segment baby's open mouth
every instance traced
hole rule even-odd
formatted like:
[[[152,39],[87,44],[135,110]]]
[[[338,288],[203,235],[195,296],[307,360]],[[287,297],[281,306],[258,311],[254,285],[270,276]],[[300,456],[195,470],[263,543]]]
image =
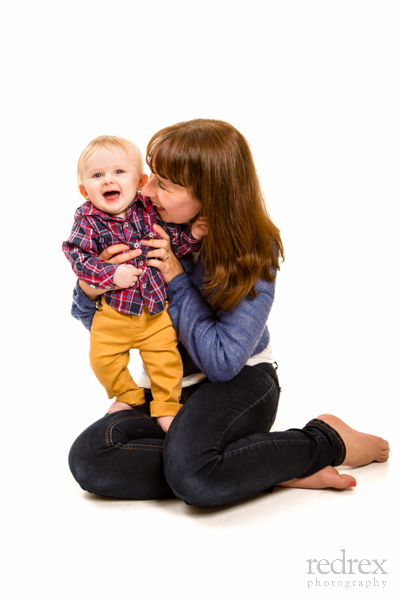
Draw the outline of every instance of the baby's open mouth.
[[[120,192],[116,191],[107,191],[109,192],[105,192],[103,195],[104,198],[109,201],[113,201],[118,199],[120,195]]]

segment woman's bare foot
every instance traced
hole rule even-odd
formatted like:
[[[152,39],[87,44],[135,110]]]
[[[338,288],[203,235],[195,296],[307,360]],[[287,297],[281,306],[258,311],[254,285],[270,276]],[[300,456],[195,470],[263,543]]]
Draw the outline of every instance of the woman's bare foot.
[[[336,416],[328,414],[321,414],[318,418],[333,427],[341,436],[346,446],[346,458],[343,464],[354,467],[365,465],[375,461],[378,462],[384,462],[388,460],[389,456],[389,443],[385,440],[379,437],[354,430]]]
[[[278,484],[278,486],[311,489],[322,489],[326,488],[343,489],[356,486],[356,482],[355,478],[349,475],[340,475],[336,469],[330,465],[312,475],[304,478],[294,479]]]
[[[336,416],[328,414],[322,414],[318,418],[333,427],[341,436],[346,446],[346,456],[344,464],[349,466],[356,467],[368,464],[374,461],[379,462],[384,462],[388,460],[390,448],[388,442],[379,437],[354,430]],[[356,479],[348,474],[340,475],[336,469],[332,466],[328,466],[310,476],[303,478],[290,480],[279,484],[279,486],[312,489],[321,489],[326,488],[343,489],[356,486]]]

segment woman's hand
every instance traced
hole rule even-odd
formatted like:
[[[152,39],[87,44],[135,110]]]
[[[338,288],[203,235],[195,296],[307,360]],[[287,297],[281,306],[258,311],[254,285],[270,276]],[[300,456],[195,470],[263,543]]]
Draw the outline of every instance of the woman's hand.
[[[105,262],[117,264],[122,264],[130,260],[137,258],[142,253],[140,249],[130,250],[128,245],[123,244],[117,244],[109,247],[104,250],[99,254],[99,258]]]
[[[105,262],[107,262],[120,265],[128,261],[136,258],[142,254],[141,249],[130,250],[128,245],[122,244],[116,244],[107,248],[100,253],[99,258]],[[104,294],[109,289],[120,289],[118,288],[110,288],[106,289],[102,288],[92,288],[89,284],[79,279],[79,285],[88,298],[93,301],[100,295]],[[138,278],[142,273],[142,269],[137,269],[135,274]]]
[[[142,239],[141,242],[143,245],[152,247],[154,250],[149,251],[147,255],[147,265],[156,267],[160,272],[166,284],[170,283],[173,278],[184,271],[179,261],[174,254],[171,248],[170,239],[168,235],[160,225],[154,225],[153,228],[159,235],[161,239]]]

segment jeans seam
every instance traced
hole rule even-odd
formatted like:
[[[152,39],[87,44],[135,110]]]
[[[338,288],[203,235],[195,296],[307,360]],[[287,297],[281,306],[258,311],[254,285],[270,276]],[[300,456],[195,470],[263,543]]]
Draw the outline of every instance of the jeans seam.
[[[139,445],[134,446],[130,445],[117,444],[113,446],[121,449],[138,450],[145,450],[150,451],[163,452],[163,448],[151,447],[137,444]]]
[[[106,443],[108,447],[112,446],[113,447],[117,445],[113,443],[112,438],[112,431],[114,427],[124,421],[146,417],[145,415],[139,415],[137,416],[133,416],[122,418],[114,422],[107,427],[106,434]]]
[[[221,441],[223,437],[229,429],[229,428],[233,426],[237,419],[241,418],[247,411],[253,408],[268,395],[270,394],[275,382],[275,380],[270,376],[272,380],[271,386],[270,386],[269,390],[254,403],[243,411],[231,422],[229,424],[226,428],[222,433],[220,437],[220,439],[218,443],[219,452],[222,453],[224,452],[220,450]]]
[[[267,440],[256,442],[253,444],[249,445],[244,448],[240,448],[228,451],[223,453],[224,457],[224,458],[229,455],[234,453],[244,451],[242,450],[247,450],[256,446],[265,445],[263,444],[279,443],[283,443],[287,444],[289,442],[309,444],[313,442],[306,440],[291,440],[283,439],[279,440],[273,439],[275,440]],[[322,437],[324,436],[319,436]]]

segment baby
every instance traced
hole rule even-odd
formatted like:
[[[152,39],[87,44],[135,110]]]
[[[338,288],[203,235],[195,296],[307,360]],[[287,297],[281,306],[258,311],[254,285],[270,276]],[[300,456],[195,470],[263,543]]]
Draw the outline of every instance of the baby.
[[[116,398],[108,412],[127,409],[131,406],[145,403],[144,390],[136,385],[127,369],[130,348],[138,348],[151,382],[152,400],[149,413],[163,426],[163,417],[174,417],[181,408],[179,403],[183,370],[181,358],[177,347],[178,339],[166,309],[165,286],[160,272],[154,267],[146,266],[147,247],[141,245],[141,239],[159,237],[153,229],[154,224],[160,224],[170,237],[174,252],[178,258],[200,248],[201,234],[196,227],[196,236],[190,228],[163,222],[149,199],[142,196],[138,190],[147,182],[141,153],[134,143],[122,138],[111,136],[101,136],[90,142],[78,160],[78,177],[79,189],[86,202],[77,209],[71,234],[63,244],[63,250],[78,278],[93,287],[107,289],[99,301],[91,329],[90,362],[95,375],[106,390],[109,398]],[[102,261],[98,255],[107,247],[121,243],[142,251],[142,255],[129,263],[118,265]]]

